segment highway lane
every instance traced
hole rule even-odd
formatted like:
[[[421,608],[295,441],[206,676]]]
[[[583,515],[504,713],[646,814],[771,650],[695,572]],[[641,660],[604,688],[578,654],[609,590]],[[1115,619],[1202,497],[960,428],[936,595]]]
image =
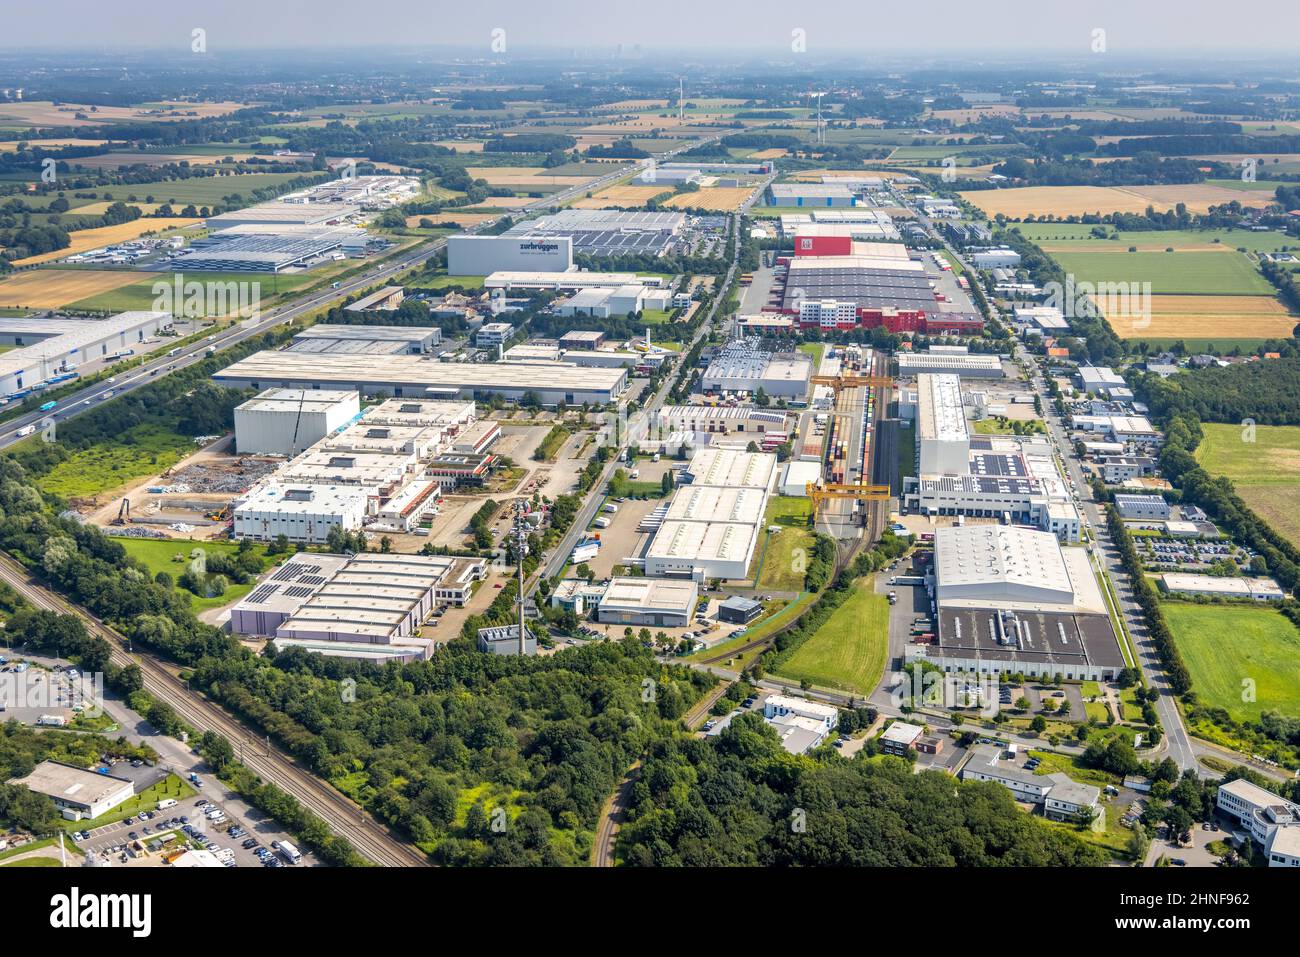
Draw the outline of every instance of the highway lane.
[[[333,287],[321,289],[267,311],[258,318],[240,321],[206,339],[181,347],[177,356],[162,355],[112,377],[117,381],[102,380],[58,400],[57,408],[46,414],[35,410],[0,423],[0,450],[23,438],[18,433],[28,425],[39,427],[48,417],[56,424],[83,414],[107,399],[127,394],[170,372],[177,371],[204,359],[210,345],[219,352],[318,309],[331,305],[426,262],[446,246],[446,238],[440,238],[396,255]],[[588,183],[572,187],[520,208],[523,213],[537,212],[557,205],[589,191],[596,191],[645,167],[651,163],[669,159],[688,147],[681,147],[646,159],[636,161]],[[470,228],[467,232],[485,231],[492,223],[483,223]],[[691,148],[719,139],[713,137],[691,144]],[[170,280],[176,273],[156,273],[160,279]],[[166,349],[166,341],[155,346],[160,350]]]

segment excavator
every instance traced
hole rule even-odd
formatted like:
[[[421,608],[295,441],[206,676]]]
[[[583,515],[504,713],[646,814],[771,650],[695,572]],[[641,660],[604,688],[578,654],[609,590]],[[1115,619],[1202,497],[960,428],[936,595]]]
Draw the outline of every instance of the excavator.
[[[117,516],[109,523],[113,526],[122,526],[131,523],[132,519],[130,513],[130,501],[128,497],[124,497],[121,502]]]

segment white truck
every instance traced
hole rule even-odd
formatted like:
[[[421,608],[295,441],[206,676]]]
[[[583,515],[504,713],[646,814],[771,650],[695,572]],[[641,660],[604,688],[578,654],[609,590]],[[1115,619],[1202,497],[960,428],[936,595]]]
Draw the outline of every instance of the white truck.
[[[604,511],[612,514],[618,512],[618,505],[611,503],[607,503],[602,506]]]
[[[612,523],[612,521],[609,517],[601,516],[595,519],[593,524],[598,528],[608,528]]]
[[[278,852],[291,864],[298,864],[301,860],[302,855],[294,845],[287,841],[279,841]]]
[[[29,425],[20,429],[15,435],[20,438],[34,434],[36,427],[35,425]]]

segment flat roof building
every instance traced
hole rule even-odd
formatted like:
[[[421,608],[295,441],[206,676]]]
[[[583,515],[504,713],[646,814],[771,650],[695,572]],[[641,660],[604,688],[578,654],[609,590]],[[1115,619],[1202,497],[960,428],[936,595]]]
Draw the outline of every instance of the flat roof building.
[[[623,368],[588,368],[569,363],[440,363],[416,356],[390,356],[304,355],[270,350],[256,353],[212,375],[213,382],[234,387],[266,388],[275,386],[290,387],[352,389],[364,395],[386,395],[402,398],[479,398],[496,394],[514,402],[533,392],[544,405],[608,404],[625,390],[628,376]]]
[[[294,353],[325,353],[386,355],[405,354],[426,354],[441,343],[441,330],[437,328],[405,326],[348,325],[324,322],[310,326],[296,334],[288,351]]]
[[[904,352],[897,356],[900,377],[915,377],[925,373],[953,374],[968,378],[1000,378],[1005,376],[999,356],[988,354],[910,353]]]
[[[18,347],[0,354],[0,396],[10,397],[64,378],[71,378],[79,366],[98,360],[106,360],[135,353],[149,339],[172,328],[173,319],[170,313],[153,311],[130,311],[99,320],[52,317],[0,318],[0,343]]]
[[[690,625],[698,598],[698,587],[695,581],[667,580],[635,577],[631,578],[612,578],[598,604],[598,620],[603,623],[668,627],[682,627]]]
[[[366,514],[369,494],[366,488],[353,485],[317,485],[286,483],[272,480],[255,486],[234,508],[232,535],[236,538],[250,538],[261,541],[271,541],[283,534],[289,541],[316,544],[325,542],[332,526],[348,530],[360,527]]]
[[[26,777],[11,779],[8,784],[26,787],[33,792],[49,796],[67,820],[95,819],[112,810],[134,795],[134,782],[130,779],[94,771],[57,761],[48,760],[40,763]]]
[[[1270,578],[1262,577],[1226,577],[1196,574],[1164,573],[1161,577],[1161,583],[1167,593],[1193,596],[1200,595],[1251,599],[1257,601],[1283,601],[1287,593]]]
[[[917,379],[917,434],[920,475],[947,474],[967,474],[970,455],[970,435],[966,419],[958,375],[920,374]]]
[[[292,456],[316,443],[360,415],[359,397],[355,391],[274,388],[268,390],[236,407],[234,417],[236,450],[241,454]]]

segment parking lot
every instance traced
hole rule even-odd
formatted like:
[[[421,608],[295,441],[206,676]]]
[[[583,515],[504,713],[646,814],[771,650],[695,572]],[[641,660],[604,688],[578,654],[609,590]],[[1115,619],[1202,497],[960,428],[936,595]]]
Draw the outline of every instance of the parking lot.
[[[228,866],[264,866],[256,853],[257,847],[243,848],[245,842],[255,840],[258,846],[270,852],[271,841],[289,840],[289,836],[263,815],[246,806],[219,805],[200,793],[168,808],[150,812],[147,819],[142,815],[104,826],[91,831],[88,838],[77,841],[81,849],[108,857],[115,865],[144,866],[161,866],[163,854],[180,846],[186,840],[193,847],[204,847],[228,861]],[[167,835],[176,835],[159,850],[131,856],[127,848],[137,844],[147,849],[150,844]],[[298,866],[312,866],[318,862],[305,851]],[[116,766],[113,773],[128,776],[128,766],[124,763]],[[146,768],[156,779],[161,772]],[[216,820],[206,817],[211,812]]]

